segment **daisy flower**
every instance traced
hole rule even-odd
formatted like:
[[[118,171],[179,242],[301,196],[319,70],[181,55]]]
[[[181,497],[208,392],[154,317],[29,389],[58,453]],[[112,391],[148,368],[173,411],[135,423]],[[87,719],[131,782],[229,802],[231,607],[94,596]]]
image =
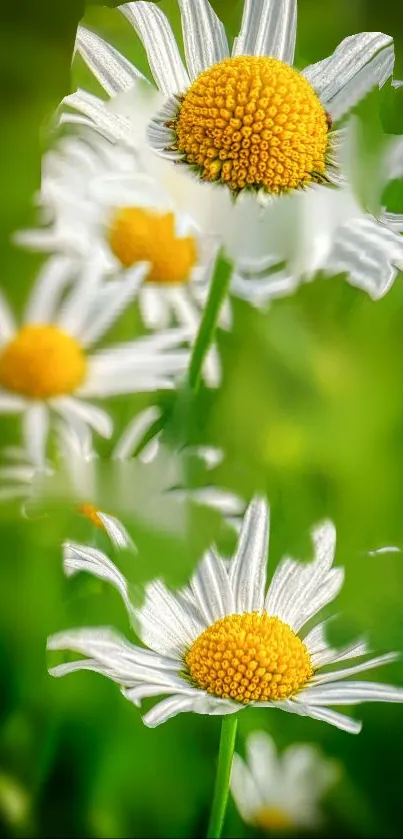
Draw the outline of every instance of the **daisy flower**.
[[[87,425],[106,438],[112,434],[112,419],[106,411],[88,401],[89,398],[104,398],[114,395],[172,387],[174,376],[186,370],[189,352],[179,347],[184,338],[184,330],[171,330],[90,353],[89,348],[102,338],[133,296],[147,269],[144,263],[137,266],[128,282],[117,291],[113,299],[95,307],[99,282],[99,266],[94,261],[88,264],[71,287],[71,262],[61,257],[53,257],[46,263],[36,282],[27,304],[22,324],[18,326],[4,297],[0,295],[0,414],[22,414],[24,445],[31,460],[37,464],[44,464],[50,417],[54,414],[81,433]]]
[[[144,95],[145,81],[138,70],[98,35],[80,26],[76,47],[110,97],[106,102],[80,89],[63,101],[79,113],[62,116],[62,120],[94,127],[106,137],[136,147],[145,166],[154,173],[179,203],[181,199],[202,229],[218,235],[237,266],[237,280],[232,289],[248,299],[265,301],[272,293],[273,282],[288,291],[302,276],[319,267],[332,272],[331,261],[328,266],[329,240],[334,224],[333,190],[320,184],[344,184],[345,176],[341,173],[339,147],[345,131],[333,127],[374,85],[382,85],[392,73],[394,62],[393,39],[381,33],[362,33],[346,38],[331,56],[298,72],[293,66],[297,16],[296,0],[245,0],[241,29],[230,54],[225,29],[207,0],[180,0],[186,67],[183,62],[168,20],[156,3],[132,2],[118,7],[143,42],[158,93]],[[393,236],[386,223],[373,219],[353,237],[360,248],[387,250]],[[307,210],[305,192],[318,196],[317,216],[322,215],[319,230],[309,228],[308,253],[305,246]],[[370,293],[380,297],[389,286],[377,262],[374,281],[367,282]],[[322,260],[313,266],[309,253],[314,244]],[[343,195],[343,220],[348,221],[349,196]],[[148,123],[148,149],[141,134],[143,124]],[[357,259],[354,240],[353,266]],[[150,160],[150,149],[157,153]]]
[[[238,754],[234,754],[230,784],[232,794],[238,809],[244,821],[266,832],[288,831],[299,827],[307,829],[317,827],[322,820],[319,804],[321,798],[336,781],[339,775],[337,763],[324,758],[315,747],[309,744],[296,744],[291,746],[279,757],[273,739],[265,731],[253,731],[246,740],[246,762]]]
[[[104,281],[97,296],[103,307],[108,299],[113,302],[119,284],[125,283],[139,264],[147,262],[148,268],[138,289],[137,298],[143,322],[147,328],[160,331],[171,325],[178,325],[187,329],[195,337],[199,326],[201,312],[207,299],[217,248],[211,237],[204,236],[188,214],[178,211],[169,195],[154,178],[142,173],[135,154],[119,144],[112,144],[88,130],[77,136],[63,138],[59,146],[49,152],[44,161],[40,204],[45,225],[38,229],[19,232],[15,238],[18,244],[38,250],[53,251],[80,262],[96,257],[103,269],[102,277]],[[217,351],[212,348],[205,363],[205,376],[211,385],[217,385],[220,375]],[[229,303],[225,301],[220,319],[221,326],[228,327],[230,322]]]
[[[323,620],[307,630],[307,623],[336,596],[343,582],[343,569],[333,567],[336,531],[329,521],[313,530],[315,557],[307,566],[288,558],[279,563],[266,594],[266,573],[268,538],[268,509],[265,501],[257,498],[250,505],[245,516],[236,551],[230,562],[222,560],[214,549],[206,553],[188,587],[174,594],[159,580],[147,585],[143,607],[139,609],[131,604],[127,580],[101,551],[78,545],[65,545],[64,563],[67,573],[84,570],[111,582],[120,592],[136,629],[145,647],[135,646],[108,629],[80,629],[64,631],[49,638],[49,650],[71,650],[84,656],[81,660],[56,665],[50,671],[55,677],[83,669],[95,670],[117,682],[126,698],[138,706],[147,697],[166,696],[142,717],[146,725],[154,727],[182,712],[221,715],[234,714],[249,706],[277,709],[327,722],[351,733],[360,732],[361,723],[329,707],[369,701],[403,702],[403,689],[389,685],[348,679],[358,673],[395,660],[398,655],[391,653],[368,659],[366,643],[356,642],[341,650],[332,649],[326,641]],[[350,666],[339,666],[342,661],[365,656],[365,660]]]
[[[0,501],[19,499],[23,500],[22,513],[29,517],[46,513],[49,502],[66,505],[88,520],[96,529],[106,532],[115,548],[136,547],[121,520],[122,516],[139,518],[167,531],[183,530],[186,509],[183,502],[190,501],[217,511],[224,517],[228,525],[238,531],[245,506],[244,501],[227,490],[212,485],[191,489],[185,488],[184,460],[185,454],[195,462],[201,464],[205,473],[221,463],[223,455],[218,449],[203,446],[189,448],[181,455],[168,452],[161,443],[158,434],[134,457],[146,433],[161,416],[159,409],[151,406],[134,417],[123,431],[107,460],[100,458],[94,449],[91,433],[77,435],[74,428],[60,422],[56,424],[57,438],[57,457],[44,468],[33,463],[23,448],[9,447],[3,451],[4,465],[0,465]]]

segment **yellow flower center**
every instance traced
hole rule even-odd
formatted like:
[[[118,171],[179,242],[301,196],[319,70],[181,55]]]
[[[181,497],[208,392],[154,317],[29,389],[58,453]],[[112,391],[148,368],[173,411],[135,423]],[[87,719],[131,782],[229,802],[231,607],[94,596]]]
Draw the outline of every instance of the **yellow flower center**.
[[[209,627],[194,641],[185,658],[190,676],[197,685],[212,694],[242,702],[280,700],[291,696],[309,680],[313,672],[309,654],[304,644],[288,625],[277,618],[255,612],[225,616]]]
[[[329,125],[327,115],[318,97],[307,80],[290,66],[274,58],[255,56],[240,56],[227,59],[207,69],[198,76],[182,99],[177,119],[168,124],[175,130],[177,147],[184,155],[186,161],[197,169],[201,177],[208,180],[222,180],[236,193],[245,188],[263,188],[270,193],[278,193],[302,187],[313,181],[324,180]]]
[[[88,502],[82,502],[78,507],[78,511],[81,515],[87,519],[96,527],[104,530],[105,528],[104,524],[99,516],[99,512],[94,505]]]
[[[84,380],[87,367],[85,356],[81,347],[75,339],[54,325],[28,325],[21,328],[15,336],[0,352],[0,384],[6,389],[33,399],[44,399],[74,392]]]
[[[197,248],[195,239],[191,236],[179,237],[175,230],[175,218],[172,212],[161,214],[142,208],[126,207],[118,211],[113,221],[109,235],[109,243],[113,253],[126,269],[138,262],[147,261],[151,264],[147,278],[148,282],[167,284],[185,283],[189,280],[191,272],[197,261]]]
[[[254,819],[254,824],[262,830],[266,832],[284,831],[288,830],[295,825],[289,815],[279,808],[273,807],[263,807],[256,815]]]

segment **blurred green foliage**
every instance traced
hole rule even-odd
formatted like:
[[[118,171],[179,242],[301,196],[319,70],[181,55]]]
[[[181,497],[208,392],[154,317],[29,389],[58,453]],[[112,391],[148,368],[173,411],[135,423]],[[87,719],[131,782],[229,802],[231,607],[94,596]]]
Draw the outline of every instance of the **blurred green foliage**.
[[[310,552],[309,528],[316,520],[329,515],[338,527],[337,561],[347,567],[347,580],[337,605],[339,614],[328,629],[334,644],[367,633],[375,650],[403,649],[402,599],[403,564],[399,553],[367,554],[384,544],[403,546],[402,487],[403,431],[403,289],[400,277],[387,297],[375,303],[341,279],[320,279],[300,289],[293,298],[277,302],[263,315],[236,301],[234,331],[219,336],[224,366],[224,386],[218,393],[202,390],[194,400],[187,393],[162,400],[168,416],[167,441],[200,442],[220,445],[228,457],[214,472],[214,480],[249,498],[256,489],[267,491],[272,505],[271,570],[285,551],[305,559]],[[116,687],[93,674],[80,673],[61,682],[51,680],[46,672],[45,636],[66,626],[109,624],[130,632],[118,595],[100,582],[83,578],[66,582],[61,569],[60,544],[64,538],[93,538],[82,522],[67,509],[49,517],[20,520],[17,504],[1,508],[0,607],[0,836],[129,836],[172,837],[201,835],[206,828],[220,720],[183,714],[154,732],[144,728],[138,711],[122,699]],[[84,10],[80,1],[25,0],[2,11],[0,62],[3,152],[0,156],[2,197],[0,204],[1,286],[20,309],[41,260],[14,248],[10,234],[35,218],[31,200],[40,183],[40,158],[50,141],[53,109],[70,88],[70,61],[76,25]],[[296,740],[313,740],[343,765],[343,779],[327,801],[328,820],[322,835],[399,837],[402,833],[400,751],[403,747],[402,709],[398,706],[365,706],[356,712],[365,722],[363,733],[355,738],[321,724],[275,712],[245,711],[240,718],[239,749],[246,733],[257,726],[270,730],[281,748]],[[381,4],[375,0],[300,0],[297,58],[299,67],[328,55],[343,37],[360,30],[380,30],[394,35],[396,45],[396,78],[403,77],[403,37],[400,8],[390,0]],[[158,572],[174,583],[182,582],[199,552],[214,535],[227,553],[233,548],[233,536],[217,528],[217,519],[200,512],[189,517],[190,527],[176,541],[134,522],[142,562],[128,554],[119,560],[134,585]],[[370,174],[385,132],[402,133],[403,91],[388,88],[367,98],[360,109],[365,166],[361,183],[369,204],[373,196]],[[120,13],[90,3],[84,19],[147,72],[145,53]],[[216,0],[212,3],[234,37],[242,14],[242,0]],[[118,430],[145,399],[114,400]],[[225,835],[252,836],[230,803]],[[392,184],[383,198],[391,209],[403,211],[401,183]],[[98,90],[86,68],[76,60],[72,83]],[[179,18],[175,0],[162,0],[161,4],[179,33]],[[2,443],[16,437],[15,422],[2,420]],[[389,667],[384,679],[403,683],[402,667],[398,664]],[[127,321],[116,334],[123,336]]]

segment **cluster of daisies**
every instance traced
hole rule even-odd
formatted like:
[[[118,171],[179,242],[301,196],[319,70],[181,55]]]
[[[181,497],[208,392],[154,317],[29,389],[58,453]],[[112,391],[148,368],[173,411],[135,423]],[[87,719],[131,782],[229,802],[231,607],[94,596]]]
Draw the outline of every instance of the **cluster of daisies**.
[[[0,498],[29,498],[35,485],[63,464],[77,511],[106,532],[114,548],[135,546],[124,525],[101,504],[97,437],[114,437],[109,398],[179,388],[186,380],[193,349],[222,254],[231,267],[229,294],[217,316],[217,326],[231,330],[231,297],[238,296],[254,307],[268,307],[274,297],[288,294],[320,270],[329,276],[340,273],[376,300],[386,294],[403,264],[403,218],[380,207],[376,217],[361,205],[351,182],[356,126],[350,110],[372,89],[391,79],[394,62],[393,40],[382,33],[363,33],[346,38],[329,57],[299,71],[293,67],[297,18],[297,0],[245,0],[240,32],[230,49],[225,29],[207,0],[180,0],[185,64],[168,20],[156,3],[137,1],[118,7],[144,45],[153,82],[96,33],[80,25],[75,47],[107,94],[105,99],[81,89],[65,97],[58,114],[58,139],[44,157],[38,228],[16,233],[17,244],[47,255],[18,324],[4,296],[0,295],[0,412],[21,415],[21,445],[6,449],[0,469]],[[158,579],[147,586],[142,607],[131,602],[128,583],[113,561],[97,548],[73,543],[64,544],[64,569],[70,575],[82,570],[109,582],[119,590],[141,647],[106,629],[77,629],[50,637],[48,649],[77,652],[82,658],[52,666],[56,677],[87,668],[116,681],[127,699],[139,707],[145,698],[165,697],[144,714],[144,724],[153,727],[182,712],[227,715],[255,706],[311,717],[356,734],[361,723],[332,708],[367,701],[403,702],[403,688],[349,678],[397,658],[395,653],[370,658],[362,640],[337,651],[327,644],[325,622],[313,620],[340,591],[344,570],[334,566],[335,530],[329,521],[313,529],[314,559],[307,565],[286,557],[277,568],[266,593],[269,504],[256,496],[248,507],[230,491],[207,487],[193,494],[197,501],[213,506],[234,526],[240,537],[232,560],[222,558],[213,546],[203,557],[187,587],[174,594]],[[280,759],[268,734],[255,732],[247,744],[247,762],[235,755],[230,785],[244,819],[267,830],[312,825],[318,818],[318,798],[336,778],[336,768],[308,746],[291,747]],[[161,411],[152,405],[129,421],[111,454],[118,497],[127,499],[139,477],[161,456]],[[387,142],[379,166],[380,189],[403,172],[403,146],[396,137]],[[214,344],[205,348],[202,372],[207,388],[220,387],[220,357]],[[166,452],[167,484],[186,494],[186,480],[176,474]],[[108,343],[106,334],[125,314],[125,341]],[[202,448],[198,453],[209,469],[224,453]],[[133,303],[137,304],[143,326],[135,333]]]

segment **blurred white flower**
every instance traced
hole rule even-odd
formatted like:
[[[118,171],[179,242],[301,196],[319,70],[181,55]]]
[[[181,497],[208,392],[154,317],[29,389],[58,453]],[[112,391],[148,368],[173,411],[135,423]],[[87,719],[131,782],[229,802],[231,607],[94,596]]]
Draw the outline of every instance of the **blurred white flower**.
[[[320,799],[338,779],[340,772],[336,762],[324,758],[315,746],[308,744],[296,744],[289,747],[279,757],[273,738],[263,731],[255,731],[248,736],[246,743],[246,762],[238,754],[234,754],[230,785],[233,797],[243,820],[269,833],[287,831],[300,827],[307,829],[317,827],[321,822]]]
[[[71,288],[72,268],[70,261],[58,256],[48,260],[37,279],[27,304],[22,325],[18,326],[4,297],[0,294],[0,414],[22,414],[24,445],[32,462],[40,465],[45,463],[48,432],[51,417],[55,414],[80,434],[89,426],[106,438],[112,434],[112,419],[106,411],[87,401],[89,397],[104,398],[114,395],[173,387],[175,377],[185,371],[189,358],[189,350],[180,347],[186,336],[184,330],[171,330],[118,345],[89,354],[88,349],[102,338],[130,301],[143,277],[146,267],[140,263],[126,284],[116,291],[113,300],[104,300],[102,306],[97,298],[100,278],[100,267],[96,260],[87,263]]]
[[[190,447],[180,454],[170,452],[160,443],[160,431],[141,449],[141,442],[161,415],[159,409],[153,406],[139,413],[128,424],[115,444],[108,459],[100,458],[94,449],[90,432],[77,434],[75,429],[63,423],[56,424],[57,438],[57,456],[44,467],[38,467],[23,448],[9,447],[1,452],[5,463],[0,463],[0,501],[22,499],[22,514],[29,517],[46,514],[50,504],[66,505],[89,520],[97,528],[105,531],[116,548],[135,547],[120,517],[133,517],[171,532],[182,530],[187,501],[215,510],[223,516],[230,527],[238,532],[246,503],[230,491],[212,484],[194,488],[186,486],[185,459],[201,464],[204,478],[224,457],[218,449],[200,446]]]
[[[235,555],[229,562],[221,559],[215,550],[207,551],[188,586],[174,594],[159,580],[147,585],[144,605],[138,609],[131,603],[128,585],[122,574],[102,552],[75,544],[65,544],[64,563],[67,573],[84,570],[112,583],[120,591],[137,633],[148,649],[133,645],[108,629],[78,629],[59,633],[49,638],[48,650],[71,650],[88,658],[54,666],[51,675],[61,676],[84,668],[101,673],[119,684],[124,695],[138,707],[146,697],[168,696],[146,713],[143,719],[146,725],[153,727],[184,711],[217,715],[235,713],[249,706],[276,709],[324,721],[351,733],[359,733],[362,724],[328,706],[351,705],[366,701],[403,702],[403,688],[372,682],[344,680],[353,675],[397,659],[397,653],[384,654],[349,667],[327,668],[349,659],[367,656],[367,645],[360,640],[341,650],[332,649],[326,641],[322,621],[306,632],[306,624],[337,595],[343,583],[344,569],[334,568],[335,530],[329,521],[314,528],[315,558],[306,565],[285,557],[276,570],[266,595],[266,572],[268,541],[268,509],[265,500],[255,499],[246,512]]]
[[[351,200],[350,189],[331,189],[320,184],[329,179],[341,186],[347,181],[339,172],[340,157],[339,146],[346,129],[326,131],[331,120],[339,120],[375,85],[382,85],[392,73],[394,62],[393,39],[381,33],[361,33],[344,39],[332,56],[304,69],[301,74],[292,68],[296,34],[297,0],[245,0],[241,29],[230,58],[225,30],[207,0],[180,0],[180,6],[187,68],[183,63],[170,24],[161,9],[155,3],[126,3],[119,7],[143,42],[158,93],[132,64],[95,33],[79,26],[76,47],[111,99],[106,102],[82,90],[67,96],[63,102],[79,113],[62,115],[62,121],[93,127],[108,138],[134,148],[144,167],[172,197],[178,210],[189,213],[202,231],[218,237],[237,266],[232,291],[259,305],[279,293],[289,293],[302,278],[321,268],[330,274],[345,270],[353,282],[377,298],[385,294],[403,261],[401,241],[384,216],[378,221]],[[209,89],[211,78],[227,96]],[[242,87],[242,94],[235,94],[237,78]],[[293,108],[299,117],[290,122]]]
[[[217,250],[217,242],[203,235],[188,213],[178,212],[172,199],[155,178],[143,173],[135,154],[120,144],[112,144],[88,130],[78,136],[64,138],[44,159],[41,194],[38,198],[45,225],[37,229],[22,231],[15,236],[16,242],[32,249],[60,253],[78,264],[96,258],[101,267],[103,284],[99,289],[97,298],[101,308],[113,303],[115,297],[125,293],[121,286],[138,274],[139,263],[144,264],[143,277],[136,294],[144,326],[159,331],[173,325],[184,327],[193,338],[198,332],[201,313],[207,298]],[[204,366],[204,375],[210,385],[216,386],[220,379],[220,365],[216,348],[211,348]],[[229,303],[225,300],[220,317],[220,325],[228,328],[230,321]]]

